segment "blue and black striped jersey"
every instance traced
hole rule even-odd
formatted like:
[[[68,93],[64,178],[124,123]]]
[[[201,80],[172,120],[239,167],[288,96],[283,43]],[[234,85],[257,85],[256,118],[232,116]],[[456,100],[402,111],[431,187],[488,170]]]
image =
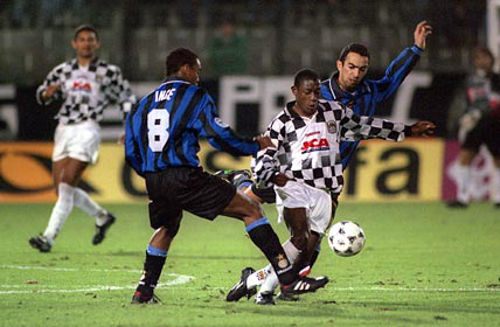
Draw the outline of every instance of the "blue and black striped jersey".
[[[394,94],[405,78],[410,73],[424,51],[415,45],[405,49],[390,64],[386,70],[384,77],[378,80],[365,79],[359,84],[354,92],[350,93],[342,91],[337,83],[338,77],[338,72],[334,73],[330,78],[321,82],[321,97],[330,101],[339,101],[354,111],[356,115],[372,116],[375,114],[376,106]],[[345,169],[358,145],[360,140],[353,142],[342,141],[340,145],[340,152],[342,164],[342,168]]]
[[[242,138],[237,135],[226,125],[220,120],[214,101],[206,91],[199,87],[186,81],[178,79],[169,79],[135,105],[131,112],[127,115],[126,124],[125,153],[127,161],[140,176],[146,172],[155,172],[164,170],[169,167],[182,166],[198,167],[200,165],[197,153],[200,148],[198,138],[207,138],[210,144],[216,148],[234,155],[250,155],[256,153],[259,149],[258,142]]]

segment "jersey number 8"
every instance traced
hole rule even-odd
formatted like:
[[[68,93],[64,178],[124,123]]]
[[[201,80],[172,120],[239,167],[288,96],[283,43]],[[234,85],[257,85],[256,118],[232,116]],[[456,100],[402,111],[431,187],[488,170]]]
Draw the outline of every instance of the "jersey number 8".
[[[150,149],[154,152],[162,152],[163,148],[167,142],[169,137],[168,126],[169,128],[169,112],[164,109],[154,109],[148,113],[148,118],[147,122],[148,130],[148,141]]]

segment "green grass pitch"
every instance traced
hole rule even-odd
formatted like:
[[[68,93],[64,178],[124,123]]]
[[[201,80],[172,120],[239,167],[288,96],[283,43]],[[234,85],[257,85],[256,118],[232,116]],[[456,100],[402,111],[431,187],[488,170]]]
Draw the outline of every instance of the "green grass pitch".
[[[326,275],[332,280],[326,287],[313,294],[304,295],[298,303],[278,302],[276,306],[259,306],[245,299],[235,303],[224,302],[226,292],[238,279],[242,268],[248,265],[258,269],[266,264],[263,256],[247,237],[242,222],[222,217],[210,222],[186,214],[179,234],[171,249],[156,293],[164,302],[159,305],[129,305],[130,300],[140,274],[146,245],[151,235],[147,215],[147,203],[107,206],[119,219],[100,246],[91,245],[94,220],[75,209],[50,253],[42,254],[29,247],[28,238],[44,230],[52,205],[1,205],[0,236],[0,326],[500,326],[500,211],[485,203],[473,205],[465,210],[451,210],[439,203],[417,203],[377,204],[341,203],[336,220],[355,220],[364,228],[368,240],[360,255],[349,258],[336,257],[323,240],[322,253],[313,271],[313,276]],[[273,206],[264,206],[270,220],[283,241],[288,237],[284,226],[274,224],[277,217]]]

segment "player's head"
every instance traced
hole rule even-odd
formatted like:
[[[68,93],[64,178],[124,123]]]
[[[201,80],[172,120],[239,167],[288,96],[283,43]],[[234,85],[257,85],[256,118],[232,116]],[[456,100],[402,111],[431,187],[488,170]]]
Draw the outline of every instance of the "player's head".
[[[342,49],[336,64],[339,73],[338,82],[341,88],[347,91],[353,91],[357,85],[359,85],[367,73],[369,64],[370,56],[367,47],[358,43],[350,43]]]
[[[198,57],[195,53],[188,49],[184,48],[177,48],[169,53],[166,59],[166,75],[178,77],[186,80],[193,84],[199,84],[199,74],[201,70],[201,63]]]
[[[479,46],[474,49],[472,53],[473,55],[473,62],[475,69],[479,71],[483,71],[484,73],[488,73],[492,72],[494,64],[494,57],[492,53],[488,48]]]
[[[81,58],[90,59],[96,56],[96,50],[99,49],[100,45],[99,39],[97,31],[93,26],[89,25],[81,25],[75,29],[74,35],[73,39],[71,43],[74,50],[76,51],[77,57]]]
[[[320,82],[319,75],[315,71],[308,69],[302,69],[295,74],[294,80],[294,84],[291,88],[296,100],[296,107],[295,107],[300,115],[311,116],[317,111],[318,102],[320,97]]]

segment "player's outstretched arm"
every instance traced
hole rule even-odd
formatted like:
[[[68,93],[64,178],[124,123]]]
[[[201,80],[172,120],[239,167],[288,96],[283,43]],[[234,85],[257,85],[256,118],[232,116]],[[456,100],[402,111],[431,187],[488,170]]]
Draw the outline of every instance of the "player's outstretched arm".
[[[426,39],[432,32],[432,26],[426,21],[421,21],[417,26],[414,32],[414,45],[404,49],[389,65],[386,70],[383,78],[375,81],[373,87],[379,90],[378,94],[376,98],[377,103],[383,102],[389,97],[394,94],[406,77],[413,69],[426,47]]]
[[[423,50],[425,50],[426,46],[426,40],[429,35],[432,34],[432,26],[425,20],[419,23],[418,23],[414,32],[414,41],[415,45],[416,45]]]

